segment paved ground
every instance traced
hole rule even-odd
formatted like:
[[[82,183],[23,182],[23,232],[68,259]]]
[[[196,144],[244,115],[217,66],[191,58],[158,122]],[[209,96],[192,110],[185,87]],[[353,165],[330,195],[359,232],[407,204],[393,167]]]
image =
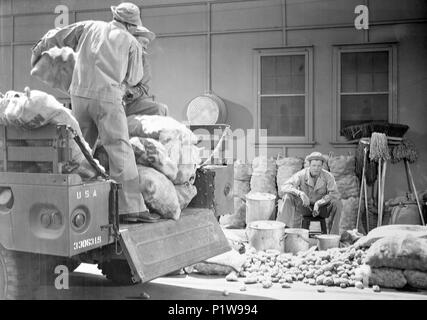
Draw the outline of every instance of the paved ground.
[[[45,284],[38,290],[38,299],[81,299],[85,300],[92,299],[142,299],[141,294],[146,293],[150,296],[150,299],[163,300],[175,299],[180,300],[192,299],[197,300],[252,300],[265,299],[292,300],[309,299],[344,300],[349,299],[353,300],[396,299],[427,300],[427,292],[405,292],[393,290],[384,290],[380,293],[374,293],[371,288],[361,290],[354,288],[341,289],[328,287],[325,293],[318,293],[315,287],[303,284],[292,284],[292,289],[282,289],[278,283],[269,289],[263,289],[259,284],[253,285],[247,285],[247,292],[242,292],[238,289],[242,286],[242,282],[228,282],[222,277],[213,277],[201,276],[196,274],[159,278],[148,283],[132,286],[118,286],[103,277],[95,265],[82,264],[75,272],[70,275],[69,290],[56,290],[53,285]],[[223,295],[224,290],[229,292],[228,296]]]

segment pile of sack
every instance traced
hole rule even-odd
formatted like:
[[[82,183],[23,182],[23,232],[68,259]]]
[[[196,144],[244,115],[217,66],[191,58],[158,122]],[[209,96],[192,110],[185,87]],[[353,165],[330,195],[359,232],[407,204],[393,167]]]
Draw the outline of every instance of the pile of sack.
[[[329,156],[328,163],[329,170],[334,177],[339,191],[341,195],[341,200],[343,207],[339,227],[339,233],[341,234],[347,230],[351,230],[356,228],[359,196],[359,182],[355,172],[355,157],[352,155],[343,155],[339,156]]]
[[[241,229],[245,228],[246,224],[246,203],[245,199],[246,195],[250,192],[250,183],[252,175],[252,165],[245,163],[240,160],[234,161],[234,185],[233,189],[234,195],[234,213],[230,215],[222,215],[219,222],[227,228],[232,228]]]
[[[272,158],[260,156],[253,159],[252,164],[252,174],[250,182],[251,192],[269,193],[277,196],[277,187],[276,182],[277,168],[276,161]]]
[[[66,108],[51,95],[39,90],[30,90],[27,86],[23,92],[9,91],[4,95],[0,95],[0,125],[11,126],[32,130],[51,124],[64,124],[72,128],[82,140],[85,147],[90,154],[92,150],[84,140],[78,122],[72,115],[70,110]],[[75,141],[71,141],[71,160],[63,165],[63,173],[76,173],[85,178],[92,178],[97,175],[96,170],[88,163],[81,150]],[[51,168],[46,169],[45,163],[26,163],[26,172],[48,172],[52,170]],[[34,146],[40,143],[29,139],[28,141],[20,141],[21,146]],[[105,170],[101,166],[100,170]]]
[[[127,118],[130,140],[134,152],[140,178],[140,188],[147,206],[150,210],[165,218],[177,220],[181,212],[197,194],[197,190],[194,184],[197,166],[201,163],[200,153],[201,149],[196,146],[198,139],[196,135],[184,125],[170,117],[151,115],[132,115]]]
[[[31,75],[37,78],[51,87],[59,90],[68,95],[69,88],[72,80],[72,77],[77,56],[71,47],[65,47],[59,48],[55,46],[55,47],[43,52],[31,71]]]
[[[279,158],[276,160],[277,170],[277,175],[276,179],[277,183],[279,197],[283,197],[284,194],[281,190],[281,188],[287,181],[290,178],[297,172],[301,170],[303,166],[303,159],[296,157],[285,157],[283,158]]]
[[[365,237],[355,243],[360,247],[369,247],[366,253],[365,262],[367,266],[364,271],[365,275],[369,280],[369,284],[390,288],[402,288],[408,285],[415,288],[422,289],[427,289],[427,227],[423,226],[397,225],[390,225],[377,228],[373,230]]]

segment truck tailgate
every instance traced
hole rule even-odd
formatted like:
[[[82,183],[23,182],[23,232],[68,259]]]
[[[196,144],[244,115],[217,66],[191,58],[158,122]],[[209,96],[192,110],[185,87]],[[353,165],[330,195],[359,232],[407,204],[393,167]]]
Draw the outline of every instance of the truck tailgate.
[[[228,242],[219,224],[216,219],[212,210],[196,208],[187,208],[182,213],[178,221],[169,220],[155,223],[146,223],[122,225],[120,229],[121,239],[121,245],[134,275],[135,280],[139,280],[145,282],[187,266],[207,259],[230,250]]]

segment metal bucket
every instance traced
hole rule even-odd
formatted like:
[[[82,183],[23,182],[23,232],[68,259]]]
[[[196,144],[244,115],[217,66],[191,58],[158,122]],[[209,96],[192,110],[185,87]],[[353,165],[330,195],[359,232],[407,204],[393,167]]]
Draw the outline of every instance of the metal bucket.
[[[246,230],[246,234],[250,245],[258,251],[262,251],[272,249],[277,250],[281,253],[285,252],[284,251],[284,243],[285,225],[283,222],[267,220],[268,221],[253,221],[249,223]]]
[[[324,234],[322,235],[317,235],[316,238],[318,241],[318,245],[317,245],[319,250],[326,250],[331,248],[335,248],[339,247],[340,240],[340,236],[338,235],[328,234]]]
[[[253,221],[270,220],[274,219],[275,210],[276,206],[276,196],[272,194],[268,193],[251,192],[245,196],[246,200],[246,225]]]
[[[293,228],[288,228],[290,229],[285,229],[285,243],[284,249],[286,253],[291,253],[296,254],[301,251],[305,251],[309,249],[310,245],[309,238],[309,232],[307,229]]]

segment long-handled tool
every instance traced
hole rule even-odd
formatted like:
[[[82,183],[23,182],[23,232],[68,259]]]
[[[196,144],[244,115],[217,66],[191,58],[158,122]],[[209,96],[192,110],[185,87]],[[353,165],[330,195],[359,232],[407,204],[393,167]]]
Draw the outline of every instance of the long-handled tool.
[[[425,226],[425,222],[423,216],[421,207],[418,196],[417,192],[410,167],[407,159],[404,160],[406,172],[407,176],[408,184],[409,191],[414,194],[418,208],[418,210],[421,220],[423,226]]]
[[[361,212],[362,198],[364,196],[365,209],[366,217],[367,227],[366,231],[369,232],[369,215],[368,204],[367,191],[366,174],[367,154],[368,148],[366,145],[364,148],[364,156],[363,161],[362,176],[360,189],[359,200],[358,211],[357,215],[356,230],[358,230],[359,226],[360,216]]]
[[[387,164],[387,160],[379,158],[378,163],[378,194],[377,198],[378,204],[377,209],[378,207],[378,214],[377,227],[381,226],[382,224],[382,220],[384,204],[384,196],[385,180],[385,176]]]
[[[380,218],[379,217],[381,209],[382,187],[382,160],[380,157],[378,160],[378,177],[377,181],[378,185],[377,204],[377,215],[378,213],[377,227],[379,226],[379,222]]]
[[[97,173],[100,176],[105,179],[110,179],[109,174],[108,176],[105,172],[94,159],[92,155],[86,148],[81,138],[74,129],[69,126],[67,126],[67,128],[71,134],[74,140],[82,152],[84,156],[88,162],[93,168]]]
[[[365,168],[366,161],[367,147],[364,147],[364,156],[363,161],[362,174],[360,188],[359,199],[357,217],[356,226],[356,230],[358,230],[359,226],[360,217],[362,201],[363,192],[364,186]]]
[[[379,195],[380,197],[379,202],[380,206],[378,212],[378,216],[377,227],[381,226],[382,225],[382,221],[384,208],[384,194],[385,184],[385,180],[387,165],[387,160],[382,160],[383,162],[381,176],[381,192]]]

